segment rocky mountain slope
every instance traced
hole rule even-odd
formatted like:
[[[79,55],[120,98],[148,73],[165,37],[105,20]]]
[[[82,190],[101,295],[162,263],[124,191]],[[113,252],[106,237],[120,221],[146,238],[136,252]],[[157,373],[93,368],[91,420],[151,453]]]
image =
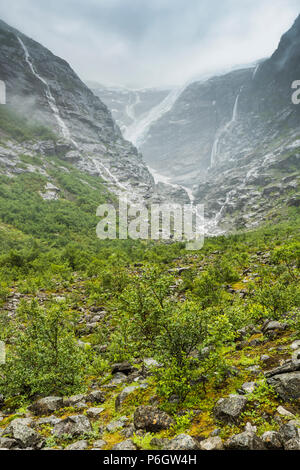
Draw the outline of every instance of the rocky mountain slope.
[[[126,139],[132,141],[130,140],[132,130],[150,111],[161,103],[169,94],[169,90],[159,89],[139,89],[135,90],[118,87],[106,87],[94,82],[88,82],[89,86],[95,95],[99,97],[103,103],[105,103],[110,110],[115,121],[117,123]]]
[[[9,158],[8,171],[11,171],[20,154],[31,152],[45,154],[58,154],[84,172],[100,176],[115,194],[130,194],[131,199],[140,200],[140,197],[149,197],[153,193],[154,182],[139,153],[132,144],[124,140],[119,129],[107,108],[78,77],[67,63],[36,42],[0,21],[0,63],[1,79],[6,83],[7,95],[7,108],[14,110],[32,121],[50,128],[59,138],[58,142],[39,142],[30,148],[28,143],[24,149],[12,142],[7,143],[8,149],[1,148],[1,160],[3,168]]]
[[[293,104],[291,98],[292,94],[291,83],[300,76],[299,64],[300,16],[290,30],[282,38],[278,48],[270,59],[263,61],[256,66],[232,72],[203,81],[192,83],[182,92],[170,110],[151,125],[140,148],[147,163],[157,171],[171,178],[171,182],[180,184],[193,188],[196,203],[205,203],[208,222],[207,230],[211,233],[237,226],[251,227],[261,222],[275,210],[279,211],[284,205],[299,205],[299,196],[297,192],[299,172],[299,119],[300,107]]]
[[[21,278],[13,281],[7,293],[1,292],[0,336],[8,345],[8,366],[0,366],[0,449],[125,450],[300,450],[300,358],[299,321],[299,248],[297,226],[293,223],[246,234],[210,239],[202,252],[189,255],[177,246],[168,246],[161,252],[172,256],[160,260],[162,271],[149,278],[149,259],[158,267],[157,246],[135,255],[134,262],[122,264],[122,256],[115,267],[111,263],[89,266],[91,260],[79,271],[70,273],[71,266],[65,264],[60,277],[54,277],[57,266],[53,265],[42,283],[38,277],[43,269],[36,259],[27,272],[27,281],[22,279],[22,265],[16,255],[9,261],[15,263],[15,276],[20,274]],[[35,381],[38,356],[53,349],[51,339],[40,344],[23,336],[24,362],[20,371],[19,390],[15,385],[13,372],[18,366],[18,359],[11,354],[26,320],[28,329],[40,311],[50,313],[63,311],[66,321],[70,318],[77,350],[87,353],[88,366],[75,367],[82,380],[74,387],[67,381],[69,393],[63,391],[63,381],[55,363],[55,372],[50,359],[46,366],[48,374],[41,377],[38,386]],[[168,316],[165,327],[171,341],[178,342],[170,357],[153,343],[142,347],[137,333],[138,319],[132,317],[132,309],[139,297],[140,292],[148,313],[156,313],[140,334],[148,334],[155,325],[155,318],[163,312],[158,310],[157,301],[167,308],[170,300],[174,309],[192,295],[197,305],[197,315],[202,315],[207,301],[210,325],[215,335],[209,334],[206,342],[202,341],[187,354],[188,368],[181,372],[182,364],[173,376],[170,366],[181,347],[188,346],[186,331],[193,338],[195,325],[186,325],[183,314],[173,322]],[[120,293],[125,296],[129,290],[131,302],[120,304]],[[75,357],[67,358],[62,377],[71,363],[77,364]],[[168,272],[169,290],[164,290],[163,278]],[[59,361],[64,361],[64,348],[59,350]],[[39,390],[36,394],[28,392],[30,385]],[[69,328],[58,332],[64,339]],[[127,342],[121,342],[125,330]],[[60,381],[51,378],[56,372]],[[43,325],[47,323],[47,316],[43,316]],[[48,394],[40,391],[47,386]],[[126,308],[131,310],[126,318]],[[1,380],[7,374],[7,382]]]

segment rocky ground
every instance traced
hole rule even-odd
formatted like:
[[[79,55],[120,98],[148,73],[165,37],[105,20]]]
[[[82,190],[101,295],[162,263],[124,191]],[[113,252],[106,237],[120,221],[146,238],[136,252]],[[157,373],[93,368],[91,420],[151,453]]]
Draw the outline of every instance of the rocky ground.
[[[68,397],[53,396],[38,398],[31,403],[26,402],[17,410],[12,401],[0,396],[0,449],[13,449],[116,450],[156,449],[175,450],[300,450],[300,340],[286,322],[265,320],[238,330],[234,346],[228,349],[226,356],[231,365],[224,383],[219,388],[205,383],[198,389],[199,397],[198,406],[183,408],[178,402],[176,396],[170,398],[169,409],[157,395],[154,373],[161,365],[152,358],[144,358],[112,364],[104,376],[95,377],[89,384],[87,392]],[[42,290],[34,296],[42,306],[51,297],[66,299],[75,292],[80,293],[81,299],[77,327],[79,344],[86,348],[91,337],[109,321],[109,314],[102,306],[87,306],[84,292],[86,280],[77,277],[67,289],[60,285],[50,293]],[[227,290],[237,297],[247,297],[247,283],[256,273],[249,268],[244,274],[244,281],[228,286]],[[21,298],[30,299],[32,294],[22,294],[13,288],[4,307],[12,320]],[[178,259],[177,268],[172,268],[180,285],[180,278],[190,267],[181,265]],[[270,253],[258,252],[253,258],[260,263],[268,263]],[[94,344],[91,346],[105,352],[105,345]],[[272,388],[266,390],[265,383]]]

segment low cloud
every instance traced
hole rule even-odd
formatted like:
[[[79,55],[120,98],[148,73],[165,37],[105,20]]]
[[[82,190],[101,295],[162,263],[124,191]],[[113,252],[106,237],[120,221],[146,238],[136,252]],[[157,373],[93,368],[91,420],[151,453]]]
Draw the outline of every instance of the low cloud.
[[[270,55],[276,48],[281,35],[289,28],[299,13],[299,0],[207,0],[153,0],[149,2],[145,0],[63,0],[46,0],[14,0],[8,9],[5,5],[0,5],[0,15],[2,19],[44,45],[57,55],[66,59],[81,77],[108,85],[121,85],[131,87],[163,87],[181,84],[194,77],[234,65],[248,63]]]

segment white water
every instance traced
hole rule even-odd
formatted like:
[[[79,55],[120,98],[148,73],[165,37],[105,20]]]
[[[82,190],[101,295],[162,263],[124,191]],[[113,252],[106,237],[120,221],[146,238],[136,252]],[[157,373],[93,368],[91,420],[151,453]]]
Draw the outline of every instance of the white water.
[[[260,64],[257,64],[255,68],[253,73],[252,77],[253,81],[255,77],[260,66]]]
[[[130,126],[126,130],[124,133],[124,138],[132,142],[135,146],[140,147],[144,141],[147,133],[152,124],[158,120],[171,109],[173,105],[180,95],[185,88],[185,86],[177,88],[170,92],[168,95],[161,103],[150,110],[147,115],[136,121]]]
[[[127,105],[126,108],[126,113],[129,118],[134,122],[136,119],[135,111],[135,107],[141,102],[140,96],[138,92],[136,92],[135,95],[135,99],[132,103]]]
[[[227,133],[230,129],[233,123],[237,122],[238,112],[238,105],[240,96],[242,89],[243,88],[241,88],[235,100],[232,116],[231,120],[222,128],[217,132],[212,148],[210,162],[210,167],[212,168],[215,162],[219,149],[219,142],[222,136]]]
[[[53,113],[62,134],[64,138],[70,141],[77,147],[76,142],[72,140],[69,130],[60,115],[55,99],[52,94],[49,85],[45,79],[39,75],[34,66],[28,50],[23,41],[18,36],[17,38],[24,52],[26,61],[29,66],[32,73],[45,87],[45,94],[50,108]]]
[[[112,183],[118,187],[120,189],[126,192],[130,190],[120,182],[115,175],[113,175],[109,169],[99,160],[95,158],[92,158],[92,161],[95,167],[105,181]],[[103,172],[104,169],[104,174]],[[105,175],[106,172],[106,177]]]

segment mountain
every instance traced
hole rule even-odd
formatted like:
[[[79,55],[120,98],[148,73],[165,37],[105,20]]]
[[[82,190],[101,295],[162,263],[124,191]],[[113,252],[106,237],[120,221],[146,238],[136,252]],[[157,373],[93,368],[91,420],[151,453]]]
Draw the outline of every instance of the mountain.
[[[95,95],[99,97],[101,100],[110,110],[115,121],[120,128],[125,138],[131,141],[131,131],[150,111],[161,103],[169,94],[169,90],[152,88],[154,89],[139,89],[135,90],[118,87],[108,87],[92,82],[87,83]]]
[[[128,193],[132,199],[149,198],[154,192],[154,182],[140,154],[134,146],[123,138],[119,128],[115,123],[107,107],[79,78],[66,61],[54,55],[43,46],[1,21],[0,26],[0,78],[6,83],[7,95],[6,109],[27,117],[32,123],[36,122],[52,130],[58,136],[58,141],[51,140],[35,142],[30,151],[46,155],[59,155],[62,160],[69,162],[84,173],[100,176],[112,192],[118,194]],[[11,141],[0,148],[0,157],[3,168],[7,159],[7,144],[9,148],[10,156],[7,172],[11,172],[20,155],[28,152],[28,142],[25,147]],[[49,183],[54,183],[49,176]]]
[[[300,78],[300,15],[290,30],[283,36],[277,49],[269,59],[260,62],[254,67],[246,68],[193,83],[183,90],[169,111],[151,125],[140,147],[147,163],[157,171],[170,178],[172,182],[192,188],[196,203],[205,203],[208,233],[216,233],[240,227],[252,227],[263,222],[267,218],[279,216],[282,208],[299,205],[299,195],[298,191],[299,173],[300,133],[299,127],[300,107],[292,103],[292,82]]]

